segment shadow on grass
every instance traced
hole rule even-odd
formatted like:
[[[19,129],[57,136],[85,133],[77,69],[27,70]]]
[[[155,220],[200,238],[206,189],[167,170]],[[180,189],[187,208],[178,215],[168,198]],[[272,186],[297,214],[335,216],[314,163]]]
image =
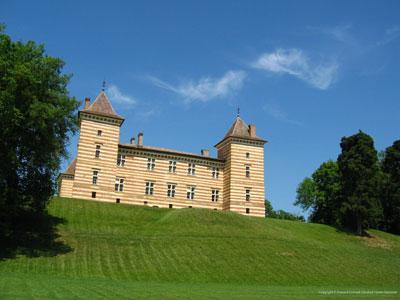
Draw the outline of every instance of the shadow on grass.
[[[362,231],[361,235],[356,232],[357,231],[352,230],[342,227],[335,226],[336,232],[339,232],[344,233],[348,235],[360,237],[366,237],[371,238],[372,236],[365,230]]]
[[[22,255],[30,257],[37,257],[44,256],[49,257],[67,253],[73,250],[73,249],[62,241],[58,233],[57,226],[66,223],[65,219],[49,215],[50,214],[41,214],[39,215],[24,215],[13,219],[13,225],[6,236],[0,236],[0,261],[2,260],[14,258],[18,255]]]

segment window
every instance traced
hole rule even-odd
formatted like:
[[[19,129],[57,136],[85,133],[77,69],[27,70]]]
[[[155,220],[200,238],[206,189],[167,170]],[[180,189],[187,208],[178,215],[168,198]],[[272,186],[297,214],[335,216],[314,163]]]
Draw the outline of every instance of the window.
[[[170,160],[169,163],[169,173],[175,173],[176,171],[176,161],[174,160]]]
[[[115,191],[120,192],[122,192],[123,191],[124,179],[120,177],[116,177],[115,184]]]
[[[219,197],[219,190],[217,189],[212,189],[212,194],[211,198],[212,202],[217,202]]]
[[[97,132],[97,136],[102,136],[102,130],[98,130]]]
[[[101,146],[100,145],[96,145],[95,157],[98,158],[100,157],[100,150]]]
[[[250,212],[250,208],[246,208],[246,214],[249,214]]]
[[[250,153],[248,151],[246,154],[246,158],[249,159],[250,157]]]
[[[215,167],[213,167],[212,170],[212,176],[214,179],[218,179],[219,175],[219,168]]]
[[[187,189],[187,199],[192,200],[194,200],[195,192],[195,187],[193,186],[188,186]]]
[[[96,198],[96,192],[92,192],[92,193],[91,197],[94,198]]]
[[[98,175],[99,171],[97,170],[93,170],[92,180],[92,184],[95,185],[97,184],[98,179]]]
[[[191,175],[195,175],[195,164],[193,163],[189,163],[188,166],[188,174]]]
[[[245,173],[247,178],[251,177],[250,176],[250,166],[248,165],[246,165],[246,173]]]
[[[154,191],[154,182],[148,181],[146,183],[145,190],[145,194],[148,195],[153,195]]]
[[[173,204],[169,204],[169,208],[173,208]]]
[[[168,183],[167,186],[167,196],[171,198],[174,198],[175,196],[176,188],[176,184]]]
[[[247,188],[246,187],[245,193],[245,197],[246,201],[250,201],[250,197],[251,189]]]
[[[150,170],[154,170],[155,166],[155,158],[148,158],[147,169]]]
[[[124,166],[125,162],[125,155],[118,154],[117,159],[117,166]]]
[[[120,198],[116,198],[116,203],[120,203]]]

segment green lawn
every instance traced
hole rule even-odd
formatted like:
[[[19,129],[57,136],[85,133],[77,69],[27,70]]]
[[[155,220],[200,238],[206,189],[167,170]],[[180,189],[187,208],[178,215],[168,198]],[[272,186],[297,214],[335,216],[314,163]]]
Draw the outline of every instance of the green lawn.
[[[49,213],[64,220],[57,226],[60,245],[57,251],[26,254],[0,260],[0,298],[11,299],[27,298],[34,299],[94,299],[101,298],[138,299],[142,298],[169,299],[179,298],[202,299],[283,298],[308,299],[312,298],[345,299],[361,298],[378,299],[400,299],[400,237],[373,230],[369,232],[372,237],[357,237],[328,226],[280,220],[252,218],[231,213],[199,209],[163,209],[56,198],[49,205]]]

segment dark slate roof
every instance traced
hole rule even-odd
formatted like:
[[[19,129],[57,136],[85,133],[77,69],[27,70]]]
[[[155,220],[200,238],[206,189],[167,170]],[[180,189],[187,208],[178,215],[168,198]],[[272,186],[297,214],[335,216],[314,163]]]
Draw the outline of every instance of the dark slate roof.
[[[67,168],[62,174],[74,175],[75,174],[76,164],[76,157],[70,164]]]
[[[148,151],[159,152],[176,155],[180,155],[187,156],[195,158],[205,159],[217,161],[224,162],[224,160],[208,156],[205,156],[188,152],[179,151],[165,148],[150,146],[139,146],[136,144],[121,144],[118,146],[122,147],[133,148]]]
[[[111,103],[108,98],[104,91],[101,91],[94,101],[88,108],[83,110],[85,112],[107,116],[123,119],[123,117],[119,116],[115,111],[112,106]]]

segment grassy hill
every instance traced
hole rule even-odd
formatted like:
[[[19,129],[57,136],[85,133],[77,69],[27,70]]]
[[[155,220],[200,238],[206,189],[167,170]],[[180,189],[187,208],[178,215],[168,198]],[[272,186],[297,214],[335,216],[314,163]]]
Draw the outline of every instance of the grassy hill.
[[[357,237],[328,226],[280,220],[252,218],[231,213],[198,209],[165,209],[101,203],[89,201],[55,198],[50,202],[49,211],[58,221],[57,230],[59,237],[52,250],[38,249],[10,258],[4,257],[0,262],[0,298],[66,299],[80,299],[114,298],[125,299],[155,298],[170,299],[179,297],[192,299],[217,298],[237,299],[248,298],[277,298],[286,297],[304,299],[323,297],[343,299],[344,295],[324,295],[320,293],[334,290],[345,291],[391,291],[391,294],[351,294],[346,298],[367,297],[373,299],[400,298],[400,237],[374,230],[370,230],[371,237]]]

